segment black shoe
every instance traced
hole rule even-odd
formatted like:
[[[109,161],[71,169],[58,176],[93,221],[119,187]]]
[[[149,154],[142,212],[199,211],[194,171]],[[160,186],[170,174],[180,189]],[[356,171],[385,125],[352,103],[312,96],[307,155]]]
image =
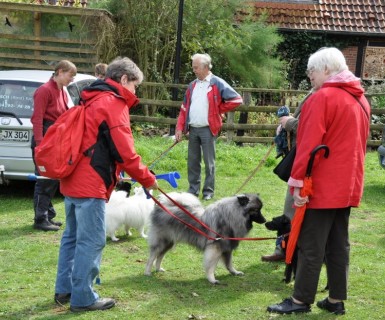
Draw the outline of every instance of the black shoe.
[[[53,219],[49,219],[49,222],[54,225],[60,227],[62,226],[62,222],[58,221],[54,221]]]
[[[52,224],[48,221],[46,220],[44,220],[40,222],[35,222],[33,226],[34,229],[46,231],[58,231],[60,228],[57,226]]]
[[[317,303],[317,307],[328,311],[331,313],[338,315],[344,315],[345,313],[344,303],[343,302],[331,303],[328,299],[328,298],[323,299],[325,300],[319,301]]]
[[[99,298],[95,303],[89,306],[85,307],[78,307],[70,306],[70,310],[73,312],[93,311],[100,310],[104,310],[112,308],[115,304],[115,300],[110,298]]]
[[[306,312],[310,312],[311,310],[310,306],[306,304],[297,304],[293,302],[292,298],[288,298],[284,300],[281,303],[269,306],[267,309],[268,312],[283,314],[301,313]]]
[[[55,303],[62,305],[70,302],[71,294],[72,293],[67,293],[61,294],[55,293],[54,298]]]
[[[210,195],[205,195],[203,196],[203,200],[207,201],[212,199],[213,197],[213,195],[209,194]]]

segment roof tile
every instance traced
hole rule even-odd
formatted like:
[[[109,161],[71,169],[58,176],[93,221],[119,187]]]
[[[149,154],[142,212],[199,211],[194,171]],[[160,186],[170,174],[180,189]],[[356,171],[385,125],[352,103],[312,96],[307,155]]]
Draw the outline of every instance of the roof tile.
[[[302,3],[267,1],[257,1],[254,3],[256,16],[260,15],[264,12],[268,12],[268,23],[277,24],[279,28],[316,31],[319,30],[327,30],[333,32],[366,33],[385,34],[385,0],[324,0]]]

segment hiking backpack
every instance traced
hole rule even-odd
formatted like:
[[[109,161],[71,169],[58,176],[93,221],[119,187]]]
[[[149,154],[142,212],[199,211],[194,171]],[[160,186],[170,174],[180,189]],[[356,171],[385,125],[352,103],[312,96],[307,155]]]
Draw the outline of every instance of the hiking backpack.
[[[54,124],[49,127],[40,144],[35,147],[35,155],[34,159],[40,175],[54,179],[59,179],[64,178],[71,174],[82,157],[83,153],[81,149],[83,136],[85,127],[85,112],[86,106],[82,103],[73,107],[66,111],[56,120]]]

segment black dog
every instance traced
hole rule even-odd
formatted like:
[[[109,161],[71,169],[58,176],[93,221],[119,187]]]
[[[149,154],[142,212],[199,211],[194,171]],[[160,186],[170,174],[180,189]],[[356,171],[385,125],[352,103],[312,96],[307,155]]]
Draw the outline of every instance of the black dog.
[[[265,226],[268,230],[277,231],[277,241],[276,245],[280,245],[284,253],[286,253],[286,247],[289,239],[289,235],[291,228],[291,222],[289,218],[284,215],[280,215],[282,216],[275,217],[270,221],[265,223]],[[285,270],[284,275],[284,279],[285,283],[289,283],[293,279],[295,279],[295,274],[297,266],[297,249],[295,249],[292,259],[292,264],[287,264]]]
[[[115,187],[115,190],[118,191],[125,191],[127,192],[127,196],[125,197],[129,197],[132,186],[131,183],[126,181],[121,180],[119,181],[118,181]]]

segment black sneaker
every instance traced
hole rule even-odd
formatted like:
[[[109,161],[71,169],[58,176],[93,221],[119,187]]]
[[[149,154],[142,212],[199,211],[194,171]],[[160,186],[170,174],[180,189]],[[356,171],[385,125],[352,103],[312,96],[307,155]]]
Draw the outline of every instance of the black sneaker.
[[[281,303],[269,306],[267,309],[268,312],[283,314],[302,313],[306,312],[310,312],[311,310],[310,306],[307,304],[297,304],[291,299],[293,298],[288,298],[284,300]]]
[[[72,293],[62,294],[55,293],[54,298],[55,303],[62,305],[70,302],[71,294]]]
[[[53,219],[49,219],[49,222],[54,225],[60,227],[62,226],[62,222],[58,221],[54,221]]]
[[[58,231],[60,228],[57,226],[52,224],[48,221],[46,220],[44,220],[40,222],[35,222],[33,226],[34,229],[46,231]]]
[[[325,300],[319,301],[317,303],[317,307],[319,307],[321,309],[329,311],[331,313],[338,315],[344,315],[345,313],[344,303],[343,302],[331,303],[328,299],[328,298],[323,299]]]
[[[104,310],[112,308],[115,304],[115,300],[111,298],[99,298],[95,303],[89,306],[85,307],[78,307],[70,306],[70,310],[73,312],[93,311],[100,310]]]

